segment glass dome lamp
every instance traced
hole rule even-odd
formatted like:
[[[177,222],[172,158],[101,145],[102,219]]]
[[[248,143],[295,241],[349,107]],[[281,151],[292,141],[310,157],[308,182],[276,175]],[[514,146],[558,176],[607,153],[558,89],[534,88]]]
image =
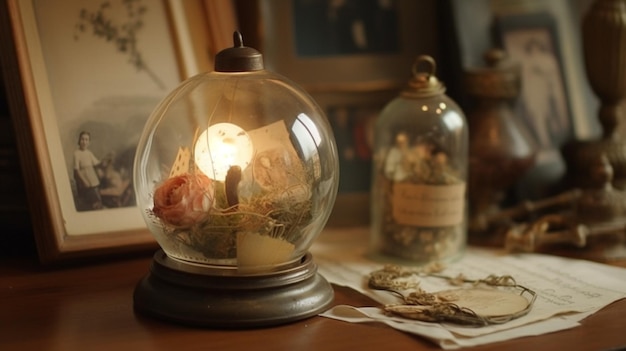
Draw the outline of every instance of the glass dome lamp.
[[[147,225],[161,248],[155,254],[149,274],[137,284],[134,296],[135,310],[180,323],[219,327],[246,327],[279,324],[306,318],[322,312],[333,302],[333,289],[319,274],[308,249],[326,224],[337,195],[339,164],[332,130],[322,110],[304,90],[286,78],[264,69],[262,56],[257,50],[244,46],[241,36],[237,31],[234,36],[234,46],[217,53],[214,71],[196,75],[183,82],[156,107],[145,126],[135,156],[134,179],[137,201]]]

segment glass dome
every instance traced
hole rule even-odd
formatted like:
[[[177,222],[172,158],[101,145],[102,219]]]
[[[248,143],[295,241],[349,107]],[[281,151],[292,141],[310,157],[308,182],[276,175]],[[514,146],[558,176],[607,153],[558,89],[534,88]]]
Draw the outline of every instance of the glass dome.
[[[330,126],[322,110],[304,90],[286,78],[255,65],[239,69],[224,65],[216,57],[216,71],[199,74],[183,82],[158,105],[149,118],[138,146],[134,172],[137,201],[148,227],[168,257],[190,262],[230,269],[272,270],[298,263],[327,222],[337,194],[339,165],[336,146]],[[227,58],[227,62],[239,67],[235,60]],[[242,46],[234,50],[249,49]]]

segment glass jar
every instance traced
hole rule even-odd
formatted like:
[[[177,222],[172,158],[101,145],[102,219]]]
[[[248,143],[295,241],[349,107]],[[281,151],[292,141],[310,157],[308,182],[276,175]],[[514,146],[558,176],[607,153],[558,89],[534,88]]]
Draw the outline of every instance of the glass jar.
[[[338,186],[338,155],[331,127],[319,105],[300,87],[283,76],[263,69],[261,53],[238,42],[233,48],[222,51],[216,56],[215,71],[199,74],[183,82],[158,105],[148,120],[138,146],[135,162],[135,184],[138,203],[148,227],[165,253],[175,259],[222,269],[268,271],[298,264],[324,226],[332,209]]]
[[[435,77],[436,63],[431,56],[419,56],[412,67],[413,76],[406,88],[383,109],[376,124],[375,133],[371,209],[372,220],[371,249],[374,254],[420,263],[450,260],[461,254],[467,242],[466,223],[466,184],[468,169],[468,131],[466,118],[458,105],[445,94],[445,86]]]

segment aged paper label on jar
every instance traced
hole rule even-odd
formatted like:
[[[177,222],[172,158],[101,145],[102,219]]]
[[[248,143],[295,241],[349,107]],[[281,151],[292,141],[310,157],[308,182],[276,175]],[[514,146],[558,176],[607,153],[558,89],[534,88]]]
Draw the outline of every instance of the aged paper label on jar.
[[[465,206],[465,183],[461,183],[452,185],[433,185],[402,183],[395,183],[393,187],[392,204],[392,213],[395,221],[401,224],[406,225],[426,227],[437,227],[458,225],[463,222]]]

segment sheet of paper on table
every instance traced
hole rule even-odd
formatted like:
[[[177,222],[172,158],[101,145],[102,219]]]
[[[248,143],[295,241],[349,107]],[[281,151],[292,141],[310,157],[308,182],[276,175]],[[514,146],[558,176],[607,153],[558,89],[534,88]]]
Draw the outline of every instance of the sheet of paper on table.
[[[581,320],[613,302],[626,297],[626,269],[593,262],[539,254],[507,254],[503,251],[469,248],[459,260],[445,265],[444,275],[453,277],[462,274],[469,279],[482,279],[491,274],[512,276],[520,284],[536,292],[537,298],[532,309],[527,315],[503,324],[480,327],[466,327],[457,325],[421,322],[387,315],[379,308],[384,304],[399,303],[398,297],[388,292],[374,290],[367,288],[367,280],[370,273],[383,267],[385,263],[368,257],[369,228],[327,228],[310,249],[321,274],[331,283],[352,288],[372,298],[381,305],[369,307],[336,306],[320,315],[327,317],[354,323],[379,321],[399,330],[428,338],[445,349],[453,349],[507,340],[520,337],[543,334],[578,326]],[[419,286],[427,292],[447,290],[451,288],[445,280],[431,277],[422,277]]]

